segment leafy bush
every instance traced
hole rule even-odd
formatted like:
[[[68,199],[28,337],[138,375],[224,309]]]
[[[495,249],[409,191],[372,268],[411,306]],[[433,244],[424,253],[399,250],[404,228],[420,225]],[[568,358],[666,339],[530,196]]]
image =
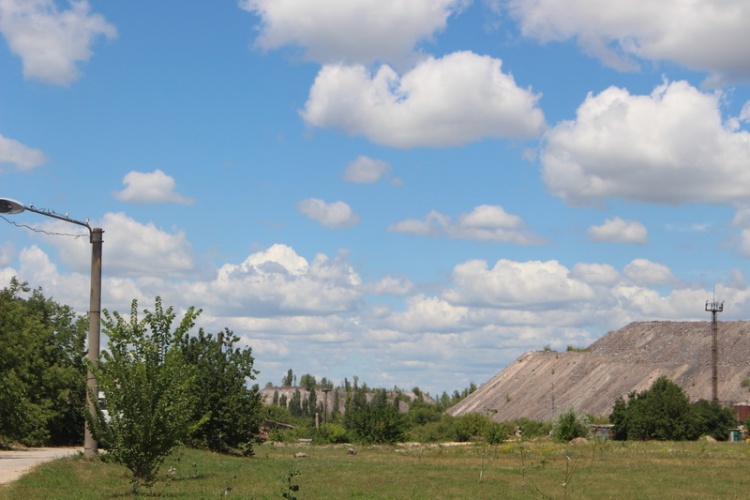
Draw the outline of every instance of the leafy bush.
[[[280,427],[269,429],[269,439],[274,442],[295,443],[300,439],[307,439],[311,438],[311,432],[306,426],[299,426],[292,428],[284,428]]]
[[[548,435],[552,429],[552,424],[545,422],[537,421],[525,418],[520,418],[513,421],[514,426],[520,428],[524,438],[528,438],[543,437]]]
[[[409,430],[408,437],[410,441],[425,442],[430,442],[451,441],[455,439],[455,435],[456,419],[448,415],[442,415],[439,421],[429,422],[422,425],[414,426]]]
[[[427,403],[422,400],[415,400],[410,404],[409,409],[408,416],[413,426],[414,425],[423,425],[429,422],[435,422],[440,420],[442,415],[437,406],[433,404]]]
[[[204,422],[190,436],[187,444],[193,447],[207,448],[213,451],[223,453],[233,452],[248,455],[252,454],[252,446],[259,432],[261,403],[257,386],[248,387],[248,381],[255,379],[256,372],[253,368],[254,360],[250,347],[240,348],[235,345],[241,340],[228,329],[214,337],[200,329],[197,336],[184,336],[180,345],[186,362],[195,369],[196,377],[192,390],[196,398],[196,404],[193,410],[193,420],[197,422],[205,418]]]
[[[372,401],[368,403],[362,387],[355,394],[347,405],[345,420],[346,428],[352,432],[356,440],[365,443],[392,443],[404,441],[409,426],[405,415],[401,414],[396,405],[388,403],[385,390],[376,390]]]
[[[719,441],[724,441],[728,440],[730,431],[737,427],[737,421],[733,410],[729,408],[723,407],[717,403],[700,400],[693,405],[701,435],[708,435]]]
[[[616,400],[610,420],[615,425],[614,438],[620,440],[628,439],[643,440],[651,439],[662,440],[695,440],[706,430],[712,418],[699,417],[699,411],[689,402],[689,398],[681,388],[666,377],[661,377],[652,384],[651,388],[640,393],[631,392],[627,402],[621,397]],[[709,414],[714,411],[709,409]]]
[[[488,424],[484,434],[485,442],[492,445],[501,443],[505,441],[509,435],[513,433],[515,426],[510,422],[503,422],[501,423],[493,422]]]
[[[457,441],[464,442],[471,440],[471,437],[483,435],[487,427],[492,421],[485,415],[478,413],[467,413],[456,418],[455,433],[455,437]]]
[[[559,442],[568,442],[576,438],[589,436],[589,426],[586,417],[578,415],[572,408],[559,416],[553,427],[553,438]]]
[[[4,438],[31,446],[80,444],[83,440],[86,376],[84,363],[86,327],[88,323],[84,317],[76,317],[72,308],[57,303],[43,295],[40,289],[31,291],[28,285],[12,277],[10,287],[0,290],[0,445]]]
[[[109,415],[107,420],[99,409],[97,419],[88,421],[97,440],[107,442],[109,458],[129,469],[132,474],[132,493],[136,493],[139,486],[153,484],[157,473],[166,456],[188,436],[195,426],[192,420],[195,397],[193,386],[197,369],[186,362],[179,346],[184,336],[188,334],[200,312],[191,307],[173,331],[172,324],[176,316],[172,308],[163,309],[161,299],[157,297],[154,312],[144,311],[144,318],[140,321],[137,301],[133,300],[129,320],[125,320],[120,314],[104,311],[103,329],[109,340],[109,348],[102,352],[102,362],[97,366],[87,363],[98,380],[100,390],[105,394]]]
[[[330,423],[318,429],[318,438],[322,441],[328,443],[344,443],[349,441],[347,430],[344,426],[336,423]]]

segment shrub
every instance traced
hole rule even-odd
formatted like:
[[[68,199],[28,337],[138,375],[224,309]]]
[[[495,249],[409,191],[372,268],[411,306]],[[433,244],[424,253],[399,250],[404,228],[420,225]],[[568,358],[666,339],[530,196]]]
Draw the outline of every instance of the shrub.
[[[154,312],[144,311],[144,318],[140,321],[136,300],[132,302],[130,317],[126,320],[116,312],[111,314],[104,310],[103,330],[109,339],[109,349],[102,351],[102,362],[97,366],[86,362],[98,380],[99,388],[105,395],[109,413],[107,420],[100,409],[95,420],[87,418],[97,440],[106,442],[109,448],[107,456],[131,470],[132,494],[137,493],[139,485],[150,486],[155,481],[158,471],[166,456],[186,438],[198,423],[190,421],[195,407],[194,381],[197,369],[186,362],[179,346],[184,336],[188,334],[200,312],[190,307],[177,327],[171,328],[176,316],[172,308],[163,309],[161,299],[157,296]]]
[[[441,414],[436,405],[424,402],[423,400],[414,400],[409,407],[408,417],[413,425],[423,425],[429,422],[435,422],[441,420]]]
[[[421,442],[429,442],[450,441],[455,439],[456,419],[448,415],[443,415],[438,421],[430,422],[417,426],[411,428],[408,435],[410,440]]]
[[[346,428],[342,425],[335,423],[330,423],[320,428],[318,434],[321,440],[327,443],[344,443],[349,441],[349,440]]]
[[[580,416],[571,408],[566,412],[559,416],[553,427],[553,438],[559,442],[568,442],[579,437],[588,437],[589,433],[589,427],[588,422],[585,416]]]
[[[615,425],[614,436],[618,440],[628,439],[645,440],[649,439],[664,440],[690,440],[697,439],[700,435],[702,430],[697,410],[690,404],[688,397],[680,387],[666,377],[661,377],[652,384],[651,388],[640,393],[631,393],[627,402],[621,397],[616,400],[610,420]]]
[[[719,441],[725,441],[729,439],[729,432],[737,427],[737,422],[734,412],[729,408],[723,407],[717,403],[700,400],[693,405],[701,435],[708,435]]]
[[[215,336],[205,333],[201,328],[196,336],[183,336],[180,346],[186,362],[195,369],[196,377],[192,390],[196,403],[193,409],[193,421],[205,420],[191,435],[186,444],[193,447],[208,448],[214,452],[252,454],[252,445],[259,433],[261,401],[257,386],[248,387],[248,381],[254,379],[256,372],[253,368],[254,360],[250,347],[235,347],[240,340],[231,330],[226,329]]]
[[[401,414],[396,406],[387,402],[387,396],[385,390],[377,390],[371,402],[367,403],[363,388],[359,389],[348,405],[345,417],[346,428],[351,431],[356,439],[363,443],[387,443],[404,442],[409,425],[405,415]]]
[[[471,440],[472,437],[476,436],[483,435],[486,428],[491,422],[487,416],[479,413],[469,413],[456,418],[455,435],[456,441],[465,442]]]
[[[520,428],[522,432],[522,436],[525,438],[531,438],[547,436],[552,429],[552,424],[544,422],[531,420],[526,418],[521,418],[514,421],[515,426]]]
[[[497,423],[499,422],[493,422],[486,426],[484,437],[486,442],[493,445],[501,443],[505,441],[509,435],[513,433],[515,427],[513,423],[507,422]]]

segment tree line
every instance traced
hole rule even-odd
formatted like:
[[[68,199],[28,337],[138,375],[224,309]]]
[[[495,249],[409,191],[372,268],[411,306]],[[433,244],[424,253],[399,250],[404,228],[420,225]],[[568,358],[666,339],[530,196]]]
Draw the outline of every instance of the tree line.
[[[12,441],[31,446],[48,445],[52,446],[80,444],[83,440],[86,370],[84,362],[87,320],[77,316],[71,308],[45,297],[40,289],[31,290],[28,285],[12,278],[9,286],[0,291],[0,446],[8,446]]]
[[[256,376],[251,347],[239,347],[239,339],[229,329],[211,335],[202,329],[192,332],[201,311],[190,307],[178,322],[173,307],[165,308],[157,296],[153,310],[140,311],[135,300],[127,318],[116,312],[103,311],[102,332],[110,339],[97,366],[85,359],[87,318],[43,295],[41,289],[32,290],[15,278],[0,293],[0,444],[7,446],[15,442],[30,446],[51,445],[79,445],[83,440],[84,418],[88,421],[95,438],[108,452],[101,457],[123,464],[132,472],[134,493],[140,485],[151,485],[164,458],[179,444],[225,453],[251,455],[261,422],[261,404],[258,385],[248,385]],[[91,418],[86,408],[86,367],[93,371],[107,408],[98,407],[96,418]],[[88,394],[96,402],[99,394]]]
[[[293,431],[271,430],[273,440],[305,438],[328,442],[392,443],[405,440],[428,441],[483,439],[488,442],[500,442],[513,432],[529,437],[552,434],[560,441],[588,433],[587,421],[572,410],[560,416],[554,424],[521,419],[513,422],[493,422],[490,414],[471,414],[453,418],[443,411],[473,392],[477,385],[432,399],[415,386],[408,396],[404,390],[371,389],[356,376],[337,387],[330,380],[306,374],[298,379],[291,368],[281,380],[283,386],[296,388],[289,400],[275,392],[270,406],[263,406],[258,386],[249,384],[257,377],[251,347],[240,347],[240,340],[229,328],[213,334],[194,328],[201,311],[191,307],[178,319],[173,307],[165,307],[157,296],[153,309],[140,310],[134,300],[128,316],[103,310],[102,332],[110,339],[97,366],[85,360],[87,319],[14,278],[0,293],[0,447],[16,442],[31,446],[81,444],[84,418],[107,453],[102,456],[126,466],[132,472],[133,490],[152,483],[164,458],[180,443],[220,452],[251,456],[263,421],[295,423]],[[709,435],[724,441],[737,422],[732,411],[710,402],[691,403],[682,389],[667,378],[659,378],[650,389],[616,400],[608,421],[614,424],[614,438],[680,440]],[[86,368],[94,372],[106,402],[106,410],[99,407],[95,419],[86,412]],[[313,426],[315,415],[323,416],[324,426]],[[330,391],[333,403],[330,413],[327,404]],[[308,393],[303,399],[300,387]]]

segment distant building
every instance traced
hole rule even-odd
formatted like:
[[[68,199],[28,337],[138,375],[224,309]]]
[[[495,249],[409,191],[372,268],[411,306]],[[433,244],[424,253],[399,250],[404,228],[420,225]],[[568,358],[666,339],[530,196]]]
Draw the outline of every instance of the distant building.
[[[613,439],[614,428],[614,424],[591,424],[590,426],[592,438],[598,440],[604,441]]]

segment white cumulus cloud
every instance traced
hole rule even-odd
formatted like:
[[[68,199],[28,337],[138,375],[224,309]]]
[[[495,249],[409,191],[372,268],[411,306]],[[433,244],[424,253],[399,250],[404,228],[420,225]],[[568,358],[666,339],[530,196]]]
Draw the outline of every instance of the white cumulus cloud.
[[[297,208],[301,213],[327,227],[334,228],[338,228],[352,226],[359,223],[359,218],[352,210],[349,205],[342,201],[338,201],[330,203],[320,199],[310,198],[298,202]]]
[[[250,255],[241,265],[226,264],[221,267],[213,281],[188,284],[181,288],[183,292],[193,303],[210,305],[213,311],[226,315],[236,315],[261,317],[335,314],[350,310],[361,299],[360,278],[342,255],[332,258],[320,254],[310,263],[286,245],[276,244],[266,250]]]
[[[469,52],[456,52],[440,58],[429,57],[421,61],[411,70],[400,76],[389,66],[384,65],[373,75],[365,66],[333,64],[324,66],[316,77],[307,102],[301,113],[306,122],[317,127],[341,129],[351,135],[362,136],[375,143],[398,148],[455,146],[487,138],[506,138],[533,137],[541,132],[545,122],[543,113],[537,106],[538,95],[517,86],[512,76],[501,71],[502,62],[498,59]]]
[[[142,172],[132,171],[125,175],[123,182],[126,186],[124,190],[114,193],[114,197],[120,201],[139,204],[156,203],[173,203],[186,205],[193,204],[195,200],[182,196],[174,191],[176,184],[175,179],[158,169],[150,173]]]
[[[414,284],[408,279],[404,277],[399,277],[387,276],[374,283],[363,286],[363,289],[369,293],[379,295],[384,295],[405,296],[412,292],[414,288]]]
[[[21,170],[30,170],[43,164],[46,160],[45,154],[40,150],[26,146],[16,140],[4,137],[0,134],[0,164],[9,164],[14,165]]]
[[[528,245],[541,243],[543,239],[530,231],[523,220],[518,216],[507,213],[501,206],[487,205],[482,205],[474,208],[470,213],[461,214],[456,220],[433,210],[422,220],[412,219],[403,220],[390,226],[388,230],[392,232],[399,232],[422,236],[444,236],[456,239],[465,239],[483,241],[496,241]]]
[[[400,330],[413,331],[461,331],[466,329],[467,313],[469,309],[460,305],[454,305],[443,299],[436,297],[428,297],[421,294],[407,299],[407,307],[405,311],[393,314],[385,323]]]
[[[570,273],[571,278],[594,285],[612,285],[621,279],[620,273],[612,266],[608,264],[588,263],[579,263],[574,266]]]
[[[263,49],[274,49],[287,45],[302,47],[308,59],[326,63],[334,62],[365,63],[380,61],[398,62],[408,56],[419,42],[428,39],[436,32],[445,28],[448,16],[462,8],[467,0],[342,0],[240,0],[240,7],[259,16],[261,21],[260,32],[256,42]]]
[[[69,10],[59,10],[54,0],[0,0],[0,31],[4,35],[11,51],[22,58],[24,77],[31,79],[35,79],[54,84],[69,84],[79,77],[78,63],[88,61],[92,55],[91,46],[98,37],[115,38],[116,30],[102,15],[90,13],[89,3],[85,0],[71,0]]]
[[[524,35],[546,42],[575,39],[583,49],[610,65],[622,69],[632,69],[638,66],[634,59],[657,61],[672,61],[689,68],[711,72],[713,80],[750,79],[750,62],[744,50],[750,43],[750,4],[744,0],[698,1],[668,0],[632,0],[624,2],[617,0],[501,0],[518,22]]]
[[[497,261],[493,268],[488,268],[487,262],[480,260],[473,260],[455,266],[453,272],[453,288],[444,292],[443,297],[453,304],[492,307],[533,309],[537,307],[546,308],[553,304],[567,304],[592,300],[595,294],[589,285],[571,277],[567,268],[554,260],[545,262],[537,261],[520,262],[502,259]]]
[[[596,226],[591,226],[588,230],[589,237],[592,241],[601,242],[644,244],[648,242],[648,232],[645,226],[641,223],[637,221],[627,221],[617,217],[606,220],[603,224]]]
[[[360,156],[346,166],[343,176],[344,180],[354,183],[361,184],[372,184],[377,182],[390,173],[391,167],[387,162],[370,158],[366,156]]]
[[[103,265],[108,275],[152,275],[165,277],[181,275],[195,270],[196,265],[192,247],[183,231],[168,232],[151,223],[144,224],[133,219],[121,212],[107,213],[99,223],[91,223],[91,226],[97,226],[103,229],[102,257]],[[91,247],[86,229],[80,228],[81,238],[65,238],[54,236],[44,236],[45,241],[55,246],[59,252],[62,261],[81,272],[85,272],[89,269],[91,260]],[[49,233],[71,234],[71,224],[60,221],[55,221],[38,225]]]
[[[734,131],[723,125],[719,108],[720,94],[700,92],[685,81],[661,84],[651,95],[633,95],[624,89],[611,87],[596,95],[589,95],[578,109],[575,120],[562,122],[547,132],[541,158],[544,180],[549,190],[571,204],[598,204],[605,198],[620,198],[633,201],[678,205],[692,203],[733,203],[747,199],[750,194],[750,132]]]
[[[638,285],[645,286],[675,285],[676,279],[668,267],[662,264],[652,262],[646,259],[641,258],[632,260],[624,269],[624,275]]]

